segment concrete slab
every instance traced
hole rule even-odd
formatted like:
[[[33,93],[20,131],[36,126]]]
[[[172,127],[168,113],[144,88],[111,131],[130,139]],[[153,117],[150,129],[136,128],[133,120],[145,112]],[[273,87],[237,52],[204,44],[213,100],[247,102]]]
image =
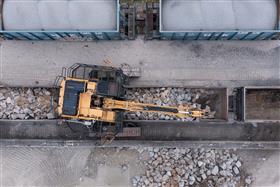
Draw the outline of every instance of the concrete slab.
[[[212,31],[223,30],[270,30],[274,29],[277,21],[277,9],[275,0],[236,0],[194,0],[161,0],[161,31],[183,31],[206,30]]]
[[[139,165],[138,157],[139,153],[135,150],[122,150],[114,148],[101,148],[97,149],[91,148],[71,148],[56,146],[58,147],[36,148],[0,148],[0,152],[1,176],[0,175],[1,186],[82,186],[90,186],[94,187],[107,186],[129,187],[131,182],[130,181],[133,176],[143,174],[141,163]],[[129,168],[125,171],[123,171],[122,164],[126,164]]]
[[[58,0],[60,1],[46,0],[43,1],[39,0],[5,0],[3,6],[3,15],[4,29],[7,30],[78,30],[107,31],[117,31],[117,0],[70,0]]]
[[[17,1],[7,0],[9,1],[4,1],[3,8],[3,19],[4,29],[9,30],[40,30],[41,26],[39,13],[37,7],[37,2],[35,1]]]
[[[141,38],[134,41],[121,41],[75,42],[40,42],[18,41],[2,41],[0,51],[1,55],[0,78],[2,85],[23,87],[36,86],[40,86],[47,87],[52,86],[56,76],[61,74],[61,68],[70,66],[76,63],[101,64],[104,65],[103,60],[108,59],[111,61],[113,66],[120,66],[123,62],[135,67],[140,67],[142,71],[141,77],[132,81],[132,85],[141,86],[184,86],[199,87],[203,86],[212,87],[262,86],[276,85],[280,85],[280,41],[255,41],[251,42],[241,41],[216,41],[202,42],[162,41],[143,41]]]
[[[39,19],[40,19],[41,24],[42,28],[49,30],[71,30],[71,23],[69,18],[68,17],[68,13],[67,8],[68,4],[68,0],[64,0],[60,1],[56,1],[55,3],[48,1],[39,1],[37,7],[38,7],[38,11],[40,15]],[[36,28],[39,29],[41,28]]]

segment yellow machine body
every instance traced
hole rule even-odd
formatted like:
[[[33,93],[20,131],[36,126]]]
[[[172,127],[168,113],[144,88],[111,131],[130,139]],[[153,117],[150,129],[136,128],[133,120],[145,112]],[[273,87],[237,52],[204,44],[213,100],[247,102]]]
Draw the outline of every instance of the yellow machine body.
[[[140,103],[132,101],[115,99],[111,97],[101,96],[103,95],[98,95],[97,91],[98,81],[96,80],[86,80],[66,77],[62,80],[60,85],[59,102],[58,113],[62,118],[82,120],[93,121],[100,121],[112,123],[115,123],[116,119],[116,111],[129,111],[134,112],[138,111],[143,112],[156,112],[168,115],[175,116],[179,118],[186,118],[188,117],[201,118],[205,115],[203,110],[196,109],[189,106],[170,107],[168,106],[159,106],[151,104]],[[63,109],[64,103],[72,96],[66,95],[65,96],[66,84],[67,81],[73,81],[77,83],[82,83],[83,87],[79,92],[72,93],[78,98],[77,101],[78,103],[74,106],[76,111],[75,115],[64,114]],[[69,85],[67,89],[76,89],[70,86]]]
[[[70,78],[66,78],[64,79],[63,79],[60,85],[58,113],[62,118],[74,119],[78,119],[92,121],[102,121],[114,123],[115,121],[115,112],[111,111],[107,111],[101,108],[97,107],[91,107],[92,100],[92,96],[96,94],[96,89],[97,83],[86,80]],[[65,82],[70,80],[77,81],[85,83],[84,92],[80,93],[79,96],[79,101],[76,115],[67,115],[63,114],[63,103],[65,99]]]

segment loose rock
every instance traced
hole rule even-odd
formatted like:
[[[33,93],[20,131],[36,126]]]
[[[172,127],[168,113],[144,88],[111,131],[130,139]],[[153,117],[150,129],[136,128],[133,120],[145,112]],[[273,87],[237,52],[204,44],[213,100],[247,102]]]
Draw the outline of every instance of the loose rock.
[[[1,116],[0,114],[1,119],[15,119],[13,120],[22,119],[54,119],[56,110],[57,104],[56,102],[52,101],[53,89],[37,88],[32,89],[28,88],[0,88],[0,106]]]
[[[133,89],[128,89],[126,92],[126,99],[133,100],[137,102],[144,103],[153,104],[161,106],[173,106],[177,107],[181,105],[187,105],[199,109],[205,109],[206,112],[209,113],[209,118],[213,118],[215,114],[215,111],[212,111],[209,105],[210,102],[209,99],[214,94],[213,90],[198,89],[176,88],[137,88]],[[177,118],[176,116],[172,116],[159,113],[136,112],[136,116],[134,112],[125,112],[125,118],[127,119],[136,120],[140,119],[141,120],[175,120],[192,121],[195,119],[190,117],[185,119]],[[203,108],[202,107],[203,104]]]
[[[217,175],[219,171],[219,170],[218,166],[215,166],[212,171],[213,176],[214,175]]]
[[[145,175],[141,176],[139,182],[134,186],[173,186],[233,186],[240,186],[245,183],[249,185],[251,178],[247,177],[245,182],[245,177],[242,177],[240,173],[245,174],[241,165],[241,159],[235,154],[228,150],[222,151],[199,149],[160,148],[159,148],[146,148],[144,151],[141,147],[141,155],[145,152],[150,156],[148,160],[143,160],[143,161],[147,167],[146,170]],[[148,185],[144,182],[147,178],[149,182]],[[133,186],[135,183],[132,179]],[[243,181],[240,180],[243,178]]]

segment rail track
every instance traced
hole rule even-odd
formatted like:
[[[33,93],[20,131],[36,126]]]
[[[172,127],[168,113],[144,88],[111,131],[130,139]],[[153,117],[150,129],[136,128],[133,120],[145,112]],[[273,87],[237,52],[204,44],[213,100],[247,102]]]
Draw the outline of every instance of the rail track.
[[[279,87],[273,88],[263,88],[245,88],[235,94],[229,94],[228,88],[208,89],[216,95],[209,100],[214,103],[212,107],[216,110],[215,119],[202,120],[198,122],[169,120],[150,120],[128,119],[124,121],[124,128],[122,132],[117,135],[115,141],[105,146],[135,146],[142,145],[151,146],[155,145],[160,146],[174,146],[221,148],[268,149],[280,149],[279,140],[280,142],[280,122],[276,120],[261,120],[266,118],[267,113],[255,110],[256,106],[252,105],[253,96],[257,94],[259,89],[262,96],[264,91],[270,95],[265,97],[266,101],[271,101],[269,105],[265,105],[271,109],[275,105],[275,95],[279,97]],[[92,146],[100,146],[100,135],[92,132],[85,126],[78,124],[60,124],[60,120],[44,120],[26,119],[22,120],[0,119],[0,140],[2,146],[51,146],[55,145]],[[258,116],[262,112],[262,119],[246,121],[244,117],[251,110],[251,114]],[[247,89],[254,90],[254,95],[246,97]],[[148,88],[143,88],[146,94],[153,93]],[[39,98],[40,92],[33,94],[34,98]],[[274,100],[267,100],[272,95]],[[174,97],[177,98],[177,92],[174,92]],[[249,109],[246,105],[245,99],[249,105]],[[136,89],[136,93],[142,90]],[[265,102],[262,99],[258,102]]]

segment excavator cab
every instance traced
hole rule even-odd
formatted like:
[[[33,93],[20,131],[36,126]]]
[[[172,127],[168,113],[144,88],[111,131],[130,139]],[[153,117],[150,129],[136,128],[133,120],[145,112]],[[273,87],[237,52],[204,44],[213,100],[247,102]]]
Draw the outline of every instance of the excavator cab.
[[[81,64],[77,63],[79,64],[75,64],[69,68],[68,68],[66,77],[74,78],[77,79],[88,80],[92,82],[96,82],[97,84],[97,89],[98,95],[103,95],[109,97],[119,98],[123,98],[125,94],[124,86],[128,84],[128,78],[123,72],[120,68],[116,68],[107,66],[102,66],[85,64]]]

